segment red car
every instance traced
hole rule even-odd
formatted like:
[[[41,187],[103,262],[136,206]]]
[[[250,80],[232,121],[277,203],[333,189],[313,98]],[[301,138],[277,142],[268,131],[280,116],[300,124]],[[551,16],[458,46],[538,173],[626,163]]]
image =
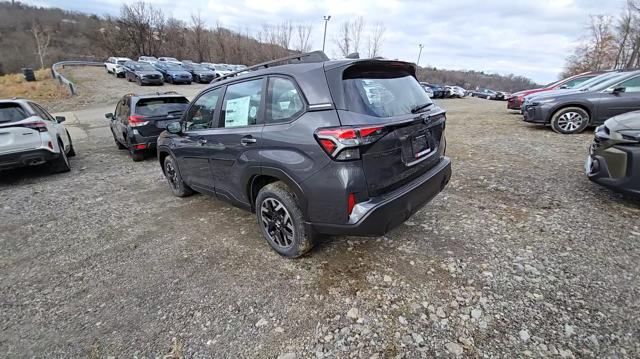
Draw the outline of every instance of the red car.
[[[507,108],[511,110],[520,110],[525,96],[537,93],[568,88],[573,88],[579,85],[583,82],[592,78],[602,73],[603,72],[595,72],[587,72],[575,75],[562,80],[546,85],[545,87],[520,91],[512,94],[507,101]]]

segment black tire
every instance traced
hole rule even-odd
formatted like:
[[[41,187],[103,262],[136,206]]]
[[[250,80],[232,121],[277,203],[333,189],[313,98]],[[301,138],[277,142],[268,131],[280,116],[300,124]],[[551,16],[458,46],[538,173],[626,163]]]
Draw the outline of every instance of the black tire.
[[[193,82],[199,83],[200,81],[201,83],[200,79],[198,75],[195,75],[193,78]]]
[[[125,75],[125,77],[127,81],[127,82],[131,82],[131,80],[129,76]]]
[[[128,150],[131,158],[134,162],[140,162],[144,160],[145,158],[145,153],[144,151],[136,150],[130,147]]]
[[[290,258],[296,258],[302,256],[307,253],[312,249],[314,244],[315,234],[307,232],[302,212],[298,204],[294,193],[282,182],[274,182],[263,187],[259,192],[256,198],[255,206],[258,225],[263,236],[274,250],[281,255]],[[281,206],[273,206],[278,203]],[[273,211],[269,212],[271,208]]]
[[[72,157],[76,156],[76,154],[70,134],[69,134],[67,130],[66,132],[69,139],[70,147],[69,152],[68,150],[67,155],[68,157]]]
[[[576,134],[585,130],[589,124],[590,120],[590,117],[587,111],[579,107],[565,107],[555,112],[551,119],[551,126],[554,131],[561,134]]]
[[[60,152],[59,157],[55,159],[50,162],[50,168],[53,173],[62,173],[70,171],[70,164],[67,156],[64,150],[64,147],[61,140],[58,141]]]
[[[178,197],[186,197],[192,195],[194,192],[183,180],[179,171],[177,164],[175,160],[172,156],[168,155],[164,160],[163,167],[163,171],[168,182],[170,188],[173,194]]]
[[[138,79],[137,77],[136,82],[139,86],[143,86],[142,81],[139,77]]]
[[[191,85],[191,83],[193,82],[189,81],[185,84],[190,85]]]
[[[173,84],[174,82],[172,77],[170,75],[168,78],[168,83]]]

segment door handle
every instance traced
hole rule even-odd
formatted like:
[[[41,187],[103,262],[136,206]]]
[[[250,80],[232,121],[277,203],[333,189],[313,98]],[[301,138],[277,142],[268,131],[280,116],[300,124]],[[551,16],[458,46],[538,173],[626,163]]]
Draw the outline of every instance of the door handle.
[[[253,144],[257,142],[257,139],[254,138],[250,136],[245,136],[247,137],[243,137],[240,142],[242,143],[240,144],[246,145]]]
[[[203,138],[199,138],[201,139],[197,139],[199,140],[197,141],[199,145],[205,145],[207,142],[207,140]]]

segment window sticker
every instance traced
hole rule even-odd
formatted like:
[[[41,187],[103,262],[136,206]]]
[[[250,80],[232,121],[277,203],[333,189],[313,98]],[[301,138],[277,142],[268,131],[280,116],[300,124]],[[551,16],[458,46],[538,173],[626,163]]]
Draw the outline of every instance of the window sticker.
[[[246,126],[248,125],[249,111],[251,96],[244,97],[228,100],[226,104],[225,117],[225,127],[233,127]]]

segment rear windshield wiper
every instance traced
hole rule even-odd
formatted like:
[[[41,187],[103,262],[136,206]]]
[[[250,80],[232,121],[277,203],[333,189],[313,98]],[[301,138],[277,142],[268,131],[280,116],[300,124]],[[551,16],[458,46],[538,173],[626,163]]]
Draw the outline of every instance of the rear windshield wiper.
[[[427,103],[419,105],[414,106],[411,110],[411,113],[414,114],[419,112],[433,105],[433,102],[429,103]]]

